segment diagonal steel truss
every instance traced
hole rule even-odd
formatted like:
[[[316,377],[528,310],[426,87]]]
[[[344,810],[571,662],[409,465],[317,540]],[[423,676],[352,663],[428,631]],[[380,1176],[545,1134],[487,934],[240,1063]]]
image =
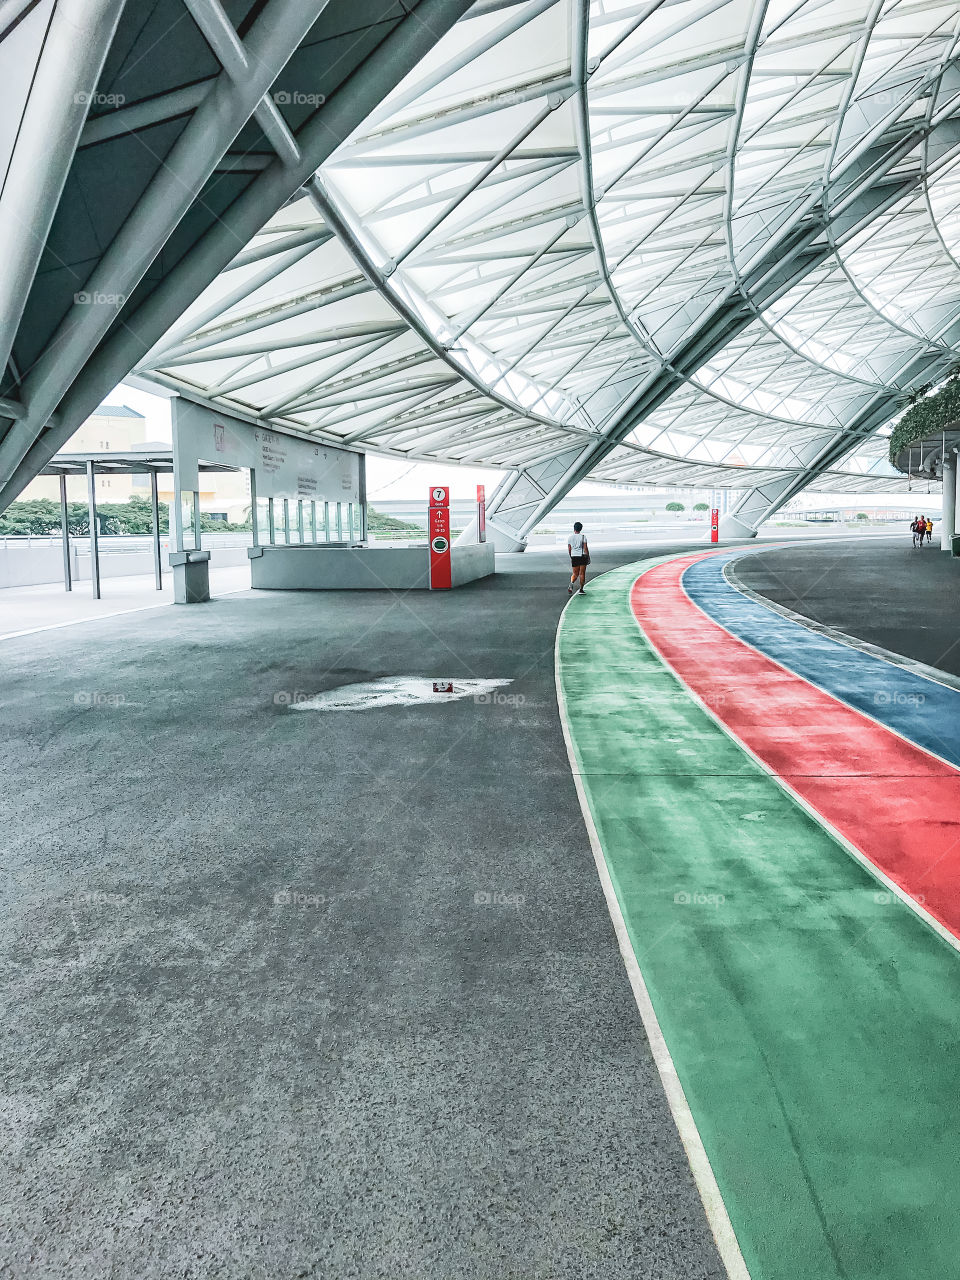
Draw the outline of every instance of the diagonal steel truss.
[[[219,0],[161,0],[148,6],[124,0],[11,0],[0,7],[0,225],[5,257],[0,267],[0,511],[4,508],[210,282],[237,257],[267,219],[312,177],[320,163],[421,59],[470,4],[462,0],[235,0],[228,15]]]
[[[503,545],[513,546],[583,476],[623,484],[684,484],[737,489],[734,529],[749,530],[812,481],[851,491],[900,487],[877,438],[915,388],[944,376],[960,346],[960,96],[957,6],[937,0],[517,0],[481,0],[462,16],[211,282],[140,359],[139,372],[169,388],[316,436],[401,456],[497,466],[508,472],[490,503],[491,523]],[[274,119],[272,139],[280,156],[292,145]]]

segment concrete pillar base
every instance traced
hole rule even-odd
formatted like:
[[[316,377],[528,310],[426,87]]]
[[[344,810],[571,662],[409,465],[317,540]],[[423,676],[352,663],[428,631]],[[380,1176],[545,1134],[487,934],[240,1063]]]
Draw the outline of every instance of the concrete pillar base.
[[[380,547],[356,548],[306,544],[286,546],[267,545],[248,548],[251,571],[251,584],[254,590],[397,590],[430,589],[427,546],[398,548]],[[495,554],[491,543],[453,546],[451,556],[452,587],[456,588],[495,573]]]
[[[170,563],[173,571],[174,591],[174,602],[178,604],[194,604],[210,601],[209,576],[209,565],[210,553],[206,551],[189,551],[170,554]]]
[[[942,514],[940,540],[941,550],[953,552],[953,540],[956,528],[957,491],[960,484],[960,471],[957,464],[957,455],[947,451],[942,463]]]
[[[960,469],[957,465],[956,453],[948,451],[943,458],[943,497],[942,516],[940,524],[940,549],[944,552],[952,552],[954,548],[954,536],[956,532],[956,503],[957,495],[960,491]]]
[[[735,514],[729,513],[721,517],[719,525],[719,536],[720,540],[753,538],[757,536],[757,530],[742,521]]]
[[[527,547],[527,538],[519,538],[512,531],[497,523],[495,519],[488,515],[486,521],[486,533],[488,542],[492,542],[497,554],[512,552],[523,552]]]

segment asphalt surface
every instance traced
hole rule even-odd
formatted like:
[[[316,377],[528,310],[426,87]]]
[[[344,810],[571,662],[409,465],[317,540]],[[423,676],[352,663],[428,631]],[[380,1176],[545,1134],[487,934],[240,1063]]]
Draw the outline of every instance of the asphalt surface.
[[[736,562],[735,571],[738,579],[755,592],[804,616],[907,657],[960,677],[960,563],[935,545],[914,549],[908,529],[898,538],[857,543],[841,540],[806,546],[773,549],[746,556]]]
[[[0,971],[6,1015],[0,1025],[0,1277],[35,1280],[346,1277],[437,1280],[698,1280],[723,1274],[632,998],[592,859],[561,735],[554,685],[554,636],[565,593],[564,555],[503,557],[505,573],[450,594],[255,593],[90,622],[0,643],[0,820],[4,837]],[[505,700],[328,713],[290,710],[291,701],[325,689],[390,676],[510,678]],[[595,551],[592,573],[670,548]]]

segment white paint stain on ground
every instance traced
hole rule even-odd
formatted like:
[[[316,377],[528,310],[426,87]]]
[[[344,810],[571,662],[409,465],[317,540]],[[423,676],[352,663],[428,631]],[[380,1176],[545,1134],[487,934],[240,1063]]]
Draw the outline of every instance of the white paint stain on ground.
[[[511,679],[469,679],[452,681],[453,692],[436,692],[433,679],[402,677],[386,677],[378,680],[348,685],[318,693],[312,697],[294,702],[289,709],[293,711],[317,711],[360,710],[398,706],[452,702],[472,697],[482,699],[493,691],[511,683]]]

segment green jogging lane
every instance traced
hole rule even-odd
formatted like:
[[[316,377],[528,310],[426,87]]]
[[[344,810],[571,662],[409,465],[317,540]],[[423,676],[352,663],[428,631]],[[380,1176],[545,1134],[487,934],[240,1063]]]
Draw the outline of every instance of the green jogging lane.
[[[621,915],[635,960],[683,1095],[650,1038],[716,1234],[722,1235],[724,1214],[710,1205],[714,1177],[751,1280],[913,1280],[960,1276],[960,1139],[960,955],[889,891],[720,727],[657,656],[630,612],[630,586],[661,559],[608,572],[565,609],[557,637],[558,693],[574,771],[616,900],[611,913]],[[688,1140],[687,1105],[710,1167],[698,1167],[697,1142]],[[738,1261],[718,1239],[732,1274]]]

